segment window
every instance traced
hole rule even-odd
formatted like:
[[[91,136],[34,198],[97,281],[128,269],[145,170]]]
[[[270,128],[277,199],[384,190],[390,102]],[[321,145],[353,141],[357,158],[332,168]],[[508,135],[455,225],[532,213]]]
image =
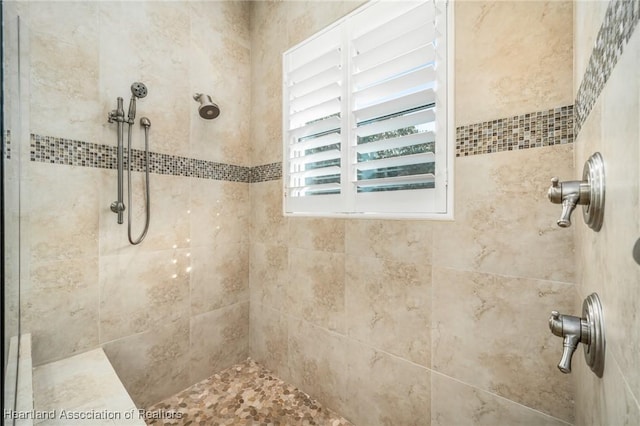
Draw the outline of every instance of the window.
[[[446,31],[452,20],[445,1],[422,1],[369,3],[283,54],[284,214],[319,215],[364,215],[394,217],[450,218],[452,213],[452,197],[453,129],[452,109],[448,100],[452,98],[451,31]]]

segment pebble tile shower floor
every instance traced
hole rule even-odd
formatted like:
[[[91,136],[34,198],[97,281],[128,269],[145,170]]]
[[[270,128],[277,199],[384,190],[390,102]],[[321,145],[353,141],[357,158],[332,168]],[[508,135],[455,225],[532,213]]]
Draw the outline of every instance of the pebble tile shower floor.
[[[248,360],[220,372],[149,408],[146,421],[148,425],[216,426],[229,425],[274,426],[306,426],[310,425],[327,426],[354,426],[350,422],[322,406],[299,389],[279,379],[252,359]]]

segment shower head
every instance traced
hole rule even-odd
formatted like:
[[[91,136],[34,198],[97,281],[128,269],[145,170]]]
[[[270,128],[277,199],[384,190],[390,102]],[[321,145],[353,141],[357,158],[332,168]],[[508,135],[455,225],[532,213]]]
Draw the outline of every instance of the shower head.
[[[220,112],[219,106],[212,102],[212,98],[208,95],[196,93],[193,98],[201,104],[198,110],[200,116],[205,119],[213,119],[219,116]]]
[[[136,98],[144,98],[147,94],[147,88],[143,83],[139,82],[134,82],[131,86],[132,97],[131,97],[128,114],[128,120],[129,124],[133,124],[135,118],[136,110]]]
[[[139,98],[144,98],[147,94],[147,89],[145,85],[143,83],[139,82],[134,82],[131,86],[131,91],[133,96]]]

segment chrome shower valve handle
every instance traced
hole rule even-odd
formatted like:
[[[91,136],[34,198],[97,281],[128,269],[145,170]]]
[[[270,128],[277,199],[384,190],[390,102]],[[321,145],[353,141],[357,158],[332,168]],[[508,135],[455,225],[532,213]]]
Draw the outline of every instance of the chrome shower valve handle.
[[[604,366],[605,345],[602,309],[597,293],[593,293],[584,300],[582,317],[561,314],[557,311],[552,311],[549,321],[549,328],[553,334],[563,338],[563,352],[558,366],[559,370],[566,374],[570,373],[572,357],[579,343],[583,343],[586,362],[598,377],[602,377]]]
[[[588,226],[598,232],[602,226],[604,207],[604,164],[600,153],[594,153],[585,164],[583,171],[583,177],[581,181],[568,181],[560,182],[558,177],[551,178],[551,186],[548,191],[548,198],[553,203],[563,205],[561,216],[557,221],[557,225],[564,228],[571,226],[571,215],[577,205],[583,205],[583,217]]]
[[[548,191],[548,198],[552,203],[561,204],[563,207],[560,219],[557,222],[558,226],[563,227],[569,227],[571,224],[571,215],[573,211],[578,204],[584,205],[588,205],[590,201],[590,191],[588,183],[580,181],[570,181],[560,182],[558,176],[551,179],[552,184]]]

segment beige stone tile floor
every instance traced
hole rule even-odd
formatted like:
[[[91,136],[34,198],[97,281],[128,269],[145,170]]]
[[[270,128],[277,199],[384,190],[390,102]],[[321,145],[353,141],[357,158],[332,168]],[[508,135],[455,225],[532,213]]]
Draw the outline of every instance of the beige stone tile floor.
[[[308,395],[292,385],[281,380],[259,364],[249,358],[244,362],[228,368],[150,407],[146,413],[146,421],[148,425],[213,426],[232,425],[275,426],[311,425],[326,426],[354,426],[350,422],[322,406]]]

